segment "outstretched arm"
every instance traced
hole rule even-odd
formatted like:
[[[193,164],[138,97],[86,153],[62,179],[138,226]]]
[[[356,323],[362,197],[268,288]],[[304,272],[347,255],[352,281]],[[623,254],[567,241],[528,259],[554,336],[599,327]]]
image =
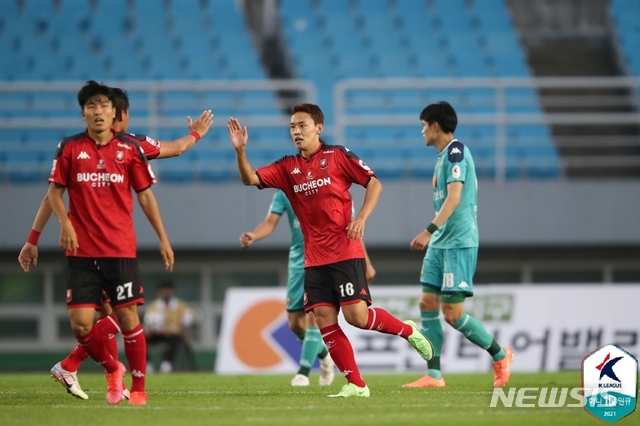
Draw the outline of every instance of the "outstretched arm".
[[[59,243],[60,248],[73,252],[74,257],[77,253],[77,248],[79,247],[75,230],[67,214],[63,199],[63,195],[66,189],[67,188],[51,181],[47,195],[47,199],[53,212],[59,220],[61,227]]]
[[[366,187],[363,205],[358,214],[350,223],[347,228],[347,237],[352,240],[357,239],[361,239],[364,235],[365,223],[370,214],[372,213],[379,199],[382,189],[382,183],[373,175]]]
[[[258,186],[260,185],[260,181],[255,171],[251,166],[247,158],[245,149],[248,139],[248,134],[246,126],[243,128],[237,119],[233,118],[229,118],[227,126],[231,142],[236,152],[237,162],[241,180],[245,185],[253,185]]]
[[[154,195],[150,188],[138,193],[138,201],[142,209],[158,237],[160,241],[160,251],[167,270],[171,272],[173,270],[174,262],[174,254],[164,228],[159,209]]]
[[[281,215],[271,212],[270,211],[264,221],[257,226],[252,232],[246,232],[240,235],[240,243],[242,248],[247,248],[254,242],[263,239],[267,237],[273,233],[280,219]]]
[[[204,137],[213,123],[213,115],[211,110],[205,110],[195,122],[192,122],[191,117],[187,116],[188,128],[190,134],[170,142],[160,142],[160,154],[155,158],[168,158],[181,155],[187,151],[202,137]]]
[[[459,205],[464,182],[459,181],[448,183],[447,188],[448,194],[441,208],[432,222],[432,223],[438,227],[443,226]],[[411,243],[411,250],[421,251],[426,247],[430,240],[432,234],[426,229],[417,235]]]
[[[29,268],[31,263],[35,266],[37,266],[38,251],[37,246],[38,240],[40,235],[53,212],[49,203],[47,195],[45,195],[39,208],[32,226],[32,228],[27,241],[20,252],[18,259],[21,266],[25,272],[29,272]]]

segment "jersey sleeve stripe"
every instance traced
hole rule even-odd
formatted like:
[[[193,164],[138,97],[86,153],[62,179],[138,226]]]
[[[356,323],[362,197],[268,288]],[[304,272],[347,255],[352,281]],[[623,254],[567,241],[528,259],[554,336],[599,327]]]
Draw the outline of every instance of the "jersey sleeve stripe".
[[[262,179],[259,172],[257,171],[255,171],[256,174],[260,182],[260,184],[256,187],[261,190],[265,187]]]
[[[145,191],[150,188],[151,188],[151,185],[148,186],[144,188],[139,190],[135,190],[136,193],[140,193]]]

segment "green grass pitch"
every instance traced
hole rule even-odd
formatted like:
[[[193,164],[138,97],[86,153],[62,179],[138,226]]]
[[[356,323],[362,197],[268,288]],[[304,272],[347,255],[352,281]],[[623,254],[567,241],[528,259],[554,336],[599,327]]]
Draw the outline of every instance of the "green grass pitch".
[[[371,391],[370,399],[328,399],[325,395],[338,391],[345,382],[339,375],[331,387],[317,386],[317,374],[312,374],[312,385],[307,388],[294,388],[289,385],[291,376],[276,375],[262,376],[221,376],[210,373],[189,374],[149,375],[147,379],[147,391],[151,399],[146,407],[130,407],[124,402],[117,406],[108,406],[105,399],[105,380],[103,375],[89,373],[79,374],[80,383],[91,399],[84,401],[73,398],[56,382],[44,374],[0,374],[0,425],[97,425],[140,426],[183,425],[187,426],[208,425],[321,425],[325,426],[426,425],[599,425],[607,424],[592,417],[581,408],[490,408],[492,374],[451,374],[446,376],[447,387],[442,389],[401,389],[402,384],[415,379],[420,375],[392,374],[364,374]],[[508,388],[556,386],[570,388],[580,386],[580,372],[513,374]],[[635,411],[616,425],[640,425],[640,415]]]

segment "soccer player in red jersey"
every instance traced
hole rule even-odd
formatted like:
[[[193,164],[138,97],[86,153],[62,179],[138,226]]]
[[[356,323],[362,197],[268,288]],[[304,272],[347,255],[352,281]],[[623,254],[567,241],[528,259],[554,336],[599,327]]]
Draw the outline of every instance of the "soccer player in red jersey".
[[[200,138],[204,137],[213,123],[213,116],[210,109],[203,112],[194,123],[191,118],[187,116],[189,134],[171,142],[159,141],[142,134],[128,134],[136,139],[143,150],[147,160],[169,158],[181,155],[193,147]],[[29,272],[30,264],[37,266],[38,251],[37,244],[41,233],[52,214],[51,208],[45,195],[37,214],[27,241],[21,250],[18,259],[21,266],[25,272]],[[128,130],[130,105],[127,92],[119,88],[112,88],[115,98],[114,104],[116,111],[116,118],[113,127],[116,131],[126,133]]]
[[[347,322],[355,327],[403,336],[427,361],[433,357],[433,346],[420,332],[412,321],[402,322],[383,309],[371,307],[371,297],[365,274],[365,258],[361,242],[364,234],[365,222],[375,207],[382,190],[382,185],[368,166],[345,146],[321,144],[319,137],[323,129],[324,116],[320,108],[313,104],[299,104],[293,107],[290,123],[290,134],[299,154],[286,156],[267,166],[254,170],[247,159],[246,152],[248,133],[234,117],[228,120],[229,135],[236,152],[241,181],[246,185],[253,185],[259,188],[279,188],[285,193],[300,223],[303,236],[305,261],[304,300],[305,311],[314,313],[324,341],[335,363],[348,382],[334,397],[369,397],[370,391],[360,375],[351,345],[338,323],[338,313],[341,308]],[[366,188],[363,206],[356,216],[352,218],[352,202],[349,189],[354,182]]]
[[[125,344],[125,350],[132,376],[130,405],[145,405],[148,398],[145,392],[146,342],[137,312],[137,305],[145,302],[136,259],[136,244],[133,223],[133,202],[131,189],[136,191],[139,204],[160,239],[160,251],[168,271],[173,269],[174,255],[163,225],[155,198],[150,188],[155,179],[142,150],[134,138],[111,129],[116,116],[113,89],[89,80],[78,93],[78,99],[87,128],[85,132],[65,138],[59,144],[52,167],[47,197],[53,211],[61,225],[59,245],[66,251],[68,262],[66,299],[71,326],[78,341],[92,358],[105,368],[107,380],[107,402],[114,405],[121,401],[123,389],[122,380],[126,370],[123,364],[113,358],[107,350],[105,332],[116,333],[121,326]],[[93,326],[94,311],[100,307],[103,288],[111,299],[118,321],[102,321]],[[69,206],[68,214],[63,199],[64,190],[68,190]]]
[[[205,110],[194,123],[191,118],[187,116],[189,134],[185,136],[170,142],[161,142],[142,134],[130,134],[139,144],[148,160],[174,157],[182,154],[188,150],[202,137],[206,134],[213,123],[213,115],[210,110]],[[51,376],[65,387],[68,393],[80,399],[88,399],[87,395],[80,386],[76,374],[81,363],[90,357],[79,343],[65,359],[55,365],[51,370]],[[29,272],[29,267],[32,262],[36,267],[38,254],[37,246],[38,238],[52,214],[51,208],[45,195],[34,221],[28,240],[23,247],[19,255],[19,261],[25,272]],[[114,95],[114,106],[116,110],[116,119],[112,127],[117,131],[126,133],[128,129],[130,104],[127,92],[119,88],[112,88]],[[112,320],[117,321],[109,304],[109,300],[103,293],[103,302],[98,321],[110,316]],[[118,348],[114,333],[108,334],[107,345],[109,352],[114,359],[118,360]],[[125,387],[123,393],[125,399],[129,399],[129,391]]]

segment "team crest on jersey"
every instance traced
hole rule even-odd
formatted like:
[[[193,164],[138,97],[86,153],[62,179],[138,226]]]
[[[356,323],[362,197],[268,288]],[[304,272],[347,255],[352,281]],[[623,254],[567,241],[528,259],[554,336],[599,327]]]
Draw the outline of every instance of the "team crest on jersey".
[[[124,158],[124,152],[122,151],[117,151],[117,161],[119,162],[123,162]]]
[[[313,180],[313,176],[310,171],[307,174],[306,179],[309,180]]]
[[[434,174],[432,182],[433,188],[436,188],[437,186],[437,176],[435,175]]]
[[[322,169],[326,169],[327,167],[327,160],[324,158],[323,157],[320,161],[320,168]]]
[[[66,292],[66,303],[70,303],[72,300],[72,291],[71,289],[67,289]]]
[[[105,169],[105,165],[102,159],[99,159],[98,166],[97,164],[97,169]]]

